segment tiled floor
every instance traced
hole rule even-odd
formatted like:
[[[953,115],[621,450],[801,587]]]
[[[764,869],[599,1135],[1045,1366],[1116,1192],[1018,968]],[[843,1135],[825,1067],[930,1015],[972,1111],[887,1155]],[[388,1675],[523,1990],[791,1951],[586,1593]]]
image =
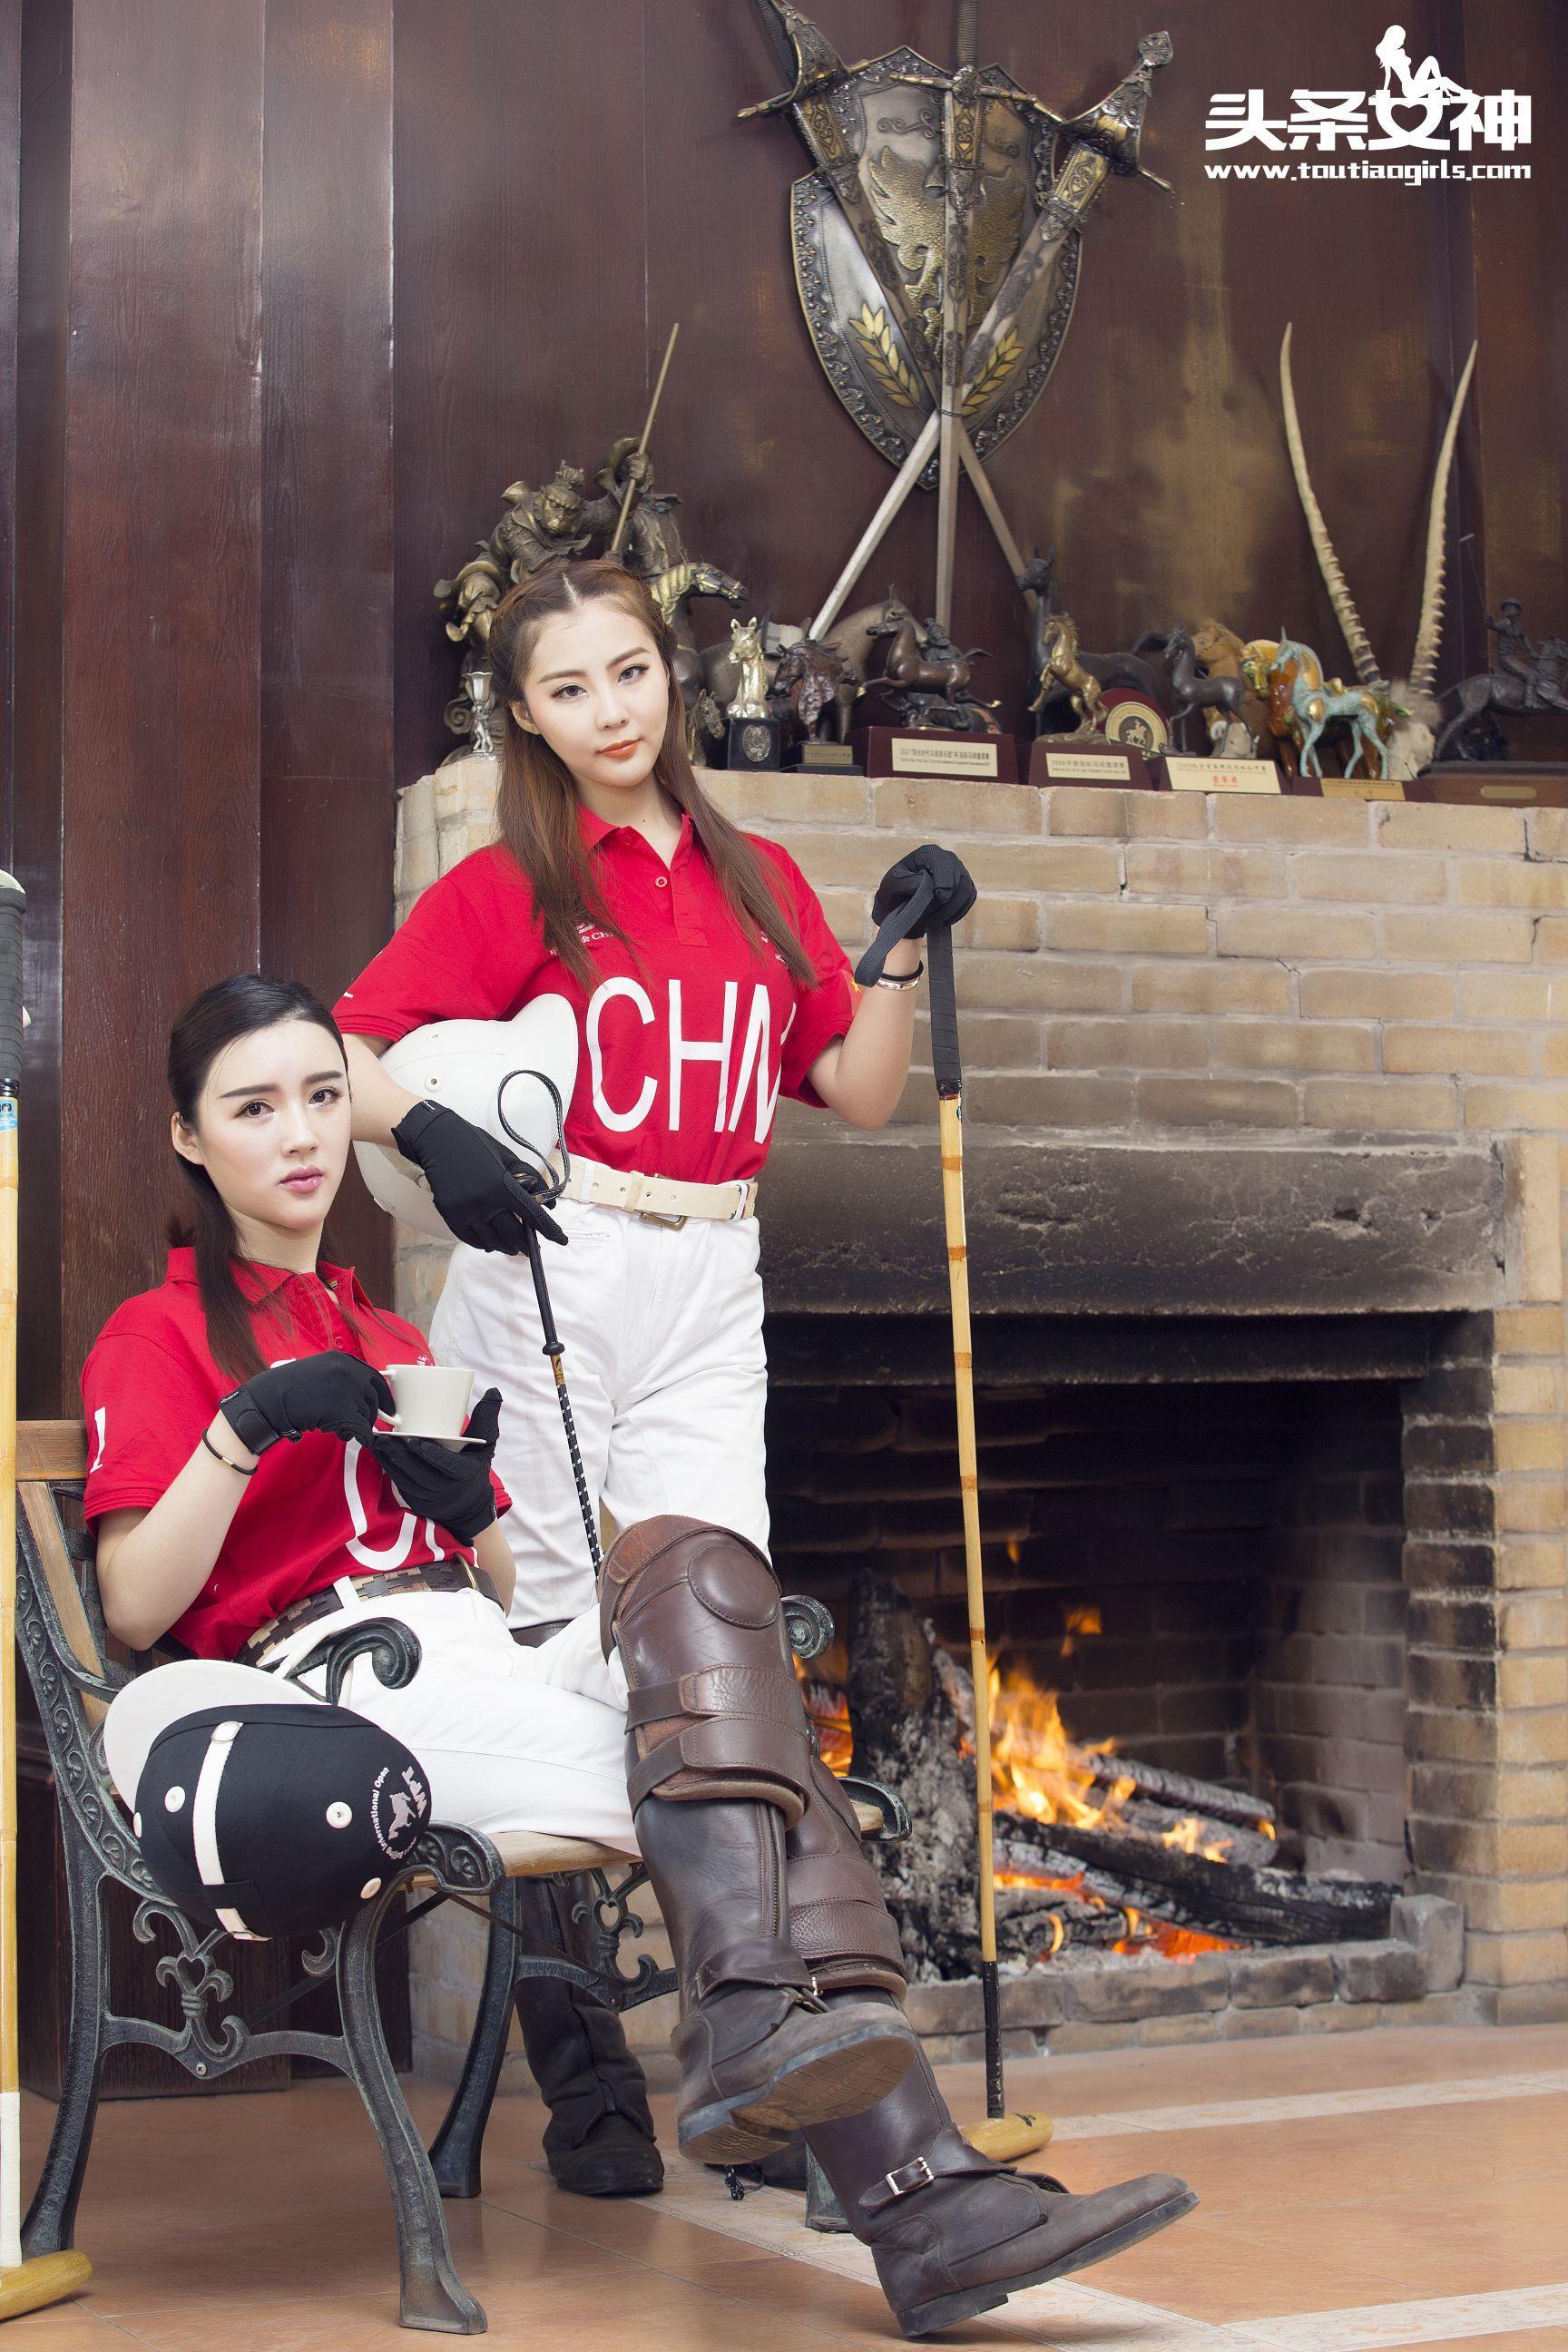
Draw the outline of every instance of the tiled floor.
[[[1200,2210],[1166,2234],[1080,2277],[1030,2291],[947,2340],[1084,2352],[1568,2352],[1568,2028],[1389,2032],[1013,2064],[1009,2098],[1058,2117],[1056,2147],[1039,2161],[1082,2189],[1149,2168],[1181,2170],[1202,2193]],[[10,2323],[5,2352],[353,2352],[398,2345],[392,2231],[374,2147],[353,2091],[322,2082],[283,2095],[110,2105],[103,2110],[79,2231],[95,2277],[76,2303]],[[459,2270],[489,2310],[491,2343],[559,2352],[605,2345],[637,2352],[817,2352],[898,2340],[864,2253],[853,2242],[805,2232],[799,2200],[766,2190],[733,2205],[718,2179],[674,2161],[668,2192],[654,2200],[601,2205],[561,2195],[538,2163],[539,2107],[510,2098],[495,2109],[481,2200],[447,2208]],[[960,2116],[979,2110],[977,2071],[954,2068],[943,2079]],[[421,2084],[411,2094],[422,2124],[435,2126],[443,2095]],[[29,2101],[33,2163],[50,2112]]]

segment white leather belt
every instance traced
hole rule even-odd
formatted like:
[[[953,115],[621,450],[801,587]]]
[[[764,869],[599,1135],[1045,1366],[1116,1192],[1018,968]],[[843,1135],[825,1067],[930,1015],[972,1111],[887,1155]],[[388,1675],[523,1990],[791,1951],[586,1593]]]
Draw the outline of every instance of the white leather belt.
[[[737,1223],[754,1216],[758,1185],[755,1179],[713,1183],[689,1182],[613,1169],[573,1155],[570,1174],[561,1196],[588,1204],[614,1208],[647,1220],[678,1228],[690,1218]]]

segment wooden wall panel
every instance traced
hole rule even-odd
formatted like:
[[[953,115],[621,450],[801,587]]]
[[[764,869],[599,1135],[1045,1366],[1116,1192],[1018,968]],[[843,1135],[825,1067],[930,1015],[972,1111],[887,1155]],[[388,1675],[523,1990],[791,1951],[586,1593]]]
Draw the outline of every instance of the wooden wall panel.
[[[648,233],[644,188],[645,40],[668,35],[686,8],[651,12],[641,0],[599,0],[566,10],[549,0],[396,0],[396,764],[404,784],[453,747],[439,716],[455,686],[456,663],[430,591],[496,522],[502,489],[517,476],[536,483],[564,457],[593,472],[615,436],[639,427],[649,388],[646,302]],[[693,278],[712,265],[710,236],[689,249]]]
[[[1483,417],[1479,457],[1485,519],[1466,572],[1467,604],[1479,616],[1478,572],[1485,571],[1486,607],[1496,615],[1502,598],[1518,597],[1530,635],[1568,634],[1568,303],[1563,293],[1564,221],[1568,221],[1568,147],[1560,130],[1568,103],[1568,16],[1552,0],[1465,0],[1468,78],[1478,89],[1512,88],[1533,95],[1535,123],[1530,183],[1478,184],[1470,193],[1474,327],[1481,341],[1476,383]],[[1559,760],[1564,756],[1560,721],[1509,720],[1508,733],[1520,749]],[[1485,668],[1490,642],[1478,626],[1467,667]]]
[[[263,366],[260,829],[260,953],[263,969],[306,982],[330,1003],[388,937],[393,923],[392,164],[393,37],[391,0],[269,0],[267,16],[262,329]],[[332,1243],[380,1297],[390,1292],[391,1229],[352,1170],[332,1221]]]
[[[13,855],[13,695],[17,334],[18,331],[22,0],[0,0],[0,865],[10,870]]]
[[[257,959],[260,602],[260,257],[262,0],[174,0],[130,10],[107,0],[78,0],[74,33],[68,361],[64,488],[63,928],[62,1338],[67,1390],[105,1313],[161,1268],[160,1223],[173,1191],[162,1063],[170,1018],[200,985]]]
[[[656,445],[661,478],[683,495],[689,542],[749,582],[757,606],[797,621],[813,610],[887,486],[889,470],[841,412],[812,353],[789,272],[788,191],[806,158],[786,121],[735,121],[737,110],[779,89],[773,53],[750,8],[711,1],[654,11],[604,0],[578,12],[398,0],[398,777],[405,782],[447,747],[438,713],[457,671],[426,594],[492,520],[506,479],[541,480],[563,455],[592,468],[613,432],[632,429],[671,320],[683,329]],[[1351,183],[1238,185],[1205,178],[1203,138],[1210,95],[1243,78],[1262,82],[1279,112],[1294,86],[1376,84],[1373,49],[1387,17],[1365,0],[1328,0],[1309,17],[1280,16],[1260,44],[1252,0],[1171,0],[1174,63],[1156,77],[1144,156],[1177,190],[1112,184],[1089,222],[1078,310],[1057,373],[1033,415],[994,461],[994,478],[1020,542],[1058,545],[1067,595],[1090,645],[1127,644],[1142,628],[1215,611],[1251,632],[1289,625],[1343,659],[1293,491],[1279,417],[1277,351],[1293,317],[1297,381],[1314,475],[1374,645],[1391,667],[1408,661],[1415,625],[1429,472],[1464,347],[1453,301],[1470,207],[1459,194]],[[1142,0],[1108,0],[1092,13],[984,0],[980,47],[1065,114],[1108,92],[1130,68],[1151,20]],[[992,652],[980,674],[1020,721],[1025,615],[968,492],[963,495],[956,629]],[[953,12],[944,0],[816,0],[812,14],[849,60],[906,40],[940,59],[951,56]],[[935,572],[933,500],[914,498],[864,578],[867,596],[895,581],[924,610]],[[1405,12],[1411,51],[1455,57],[1457,0],[1427,0]],[[1457,515],[1468,519],[1479,499],[1473,419],[1462,445]],[[1499,216],[1495,300],[1517,276]],[[514,72],[488,87],[503,21]]]
[[[24,15],[20,80],[21,180],[19,226],[15,561],[27,589],[16,608],[15,648],[10,677],[13,805],[10,826],[15,869],[27,894],[23,989],[32,1024],[24,1032],[24,1083],[21,1112],[19,1399],[24,1414],[56,1411],[66,1388],[61,1367],[62,1304],[60,1185],[62,926],[63,479],[67,371],[71,103],[69,0],[29,0]]]

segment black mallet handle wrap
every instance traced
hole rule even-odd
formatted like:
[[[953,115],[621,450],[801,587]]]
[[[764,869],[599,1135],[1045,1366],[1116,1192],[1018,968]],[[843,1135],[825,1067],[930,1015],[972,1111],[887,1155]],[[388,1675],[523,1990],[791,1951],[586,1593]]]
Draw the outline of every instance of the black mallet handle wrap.
[[[19,1089],[22,1067],[22,940],[25,892],[9,874],[0,873],[0,1089],[15,1095]]]
[[[933,926],[927,935],[928,989],[932,1067],[939,1097],[949,1100],[961,1097],[963,1081],[951,927],[943,924]]]

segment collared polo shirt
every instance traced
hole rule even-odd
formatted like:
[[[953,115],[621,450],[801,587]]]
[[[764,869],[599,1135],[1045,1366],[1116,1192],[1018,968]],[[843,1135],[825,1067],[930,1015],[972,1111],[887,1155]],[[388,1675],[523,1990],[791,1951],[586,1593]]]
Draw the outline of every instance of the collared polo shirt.
[[[349,1578],[474,1556],[444,1529],[405,1511],[374,1456],[327,1432],[310,1432],[268,1448],[249,1479],[206,1584],[171,1632],[195,1655],[231,1660],[247,1638],[295,1601]],[[185,1465],[236,1379],[219,1368],[208,1347],[193,1250],[172,1249],[163,1285],[129,1299],[108,1319],[89,1357],[81,1379],[89,1460],[84,1508],[90,1525],[114,1510],[155,1505]],[[236,1260],[235,1274],[251,1308],[253,1328],[264,1362],[274,1363],[341,1349],[382,1370],[391,1364],[434,1361],[414,1325],[374,1307],[351,1269],[322,1264],[310,1275]],[[495,1481],[498,1512],[510,1507],[504,1488]]]
[[[537,996],[557,993],[571,1005],[579,1025],[579,1069],[563,1130],[569,1150],[610,1167],[695,1182],[753,1177],[765,1160],[778,1094],[816,1104],[807,1074],[822,1051],[849,1030],[857,997],[847,959],[830,931],[819,902],[795,863],[779,845],[748,835],[772,872],[782,905],[816,972],[810,987],[798,986],[772,942],[753,943],[731,913],[688,815],[668,868],[636,827],[612,825],[583,807],[579,818],[606,911],[626,933],[625,941],[588,923],[580,930],[596,977],[585,991],[547,946],[528,881],[509,852],[498,845],[473,853],[425,891],[390,942],[339,1001],[334,1013],[343,1031],[395,1041],[425,1025],[447,1019],[509,1019]]]

